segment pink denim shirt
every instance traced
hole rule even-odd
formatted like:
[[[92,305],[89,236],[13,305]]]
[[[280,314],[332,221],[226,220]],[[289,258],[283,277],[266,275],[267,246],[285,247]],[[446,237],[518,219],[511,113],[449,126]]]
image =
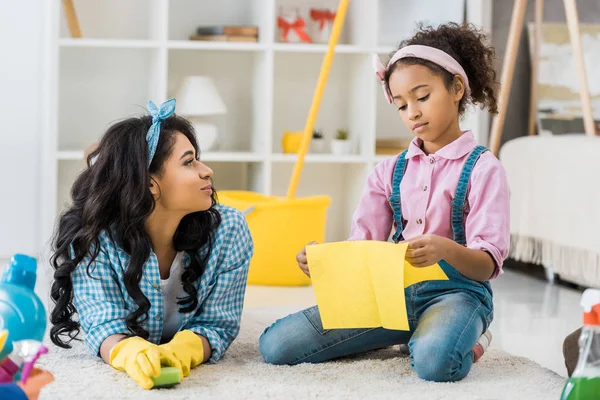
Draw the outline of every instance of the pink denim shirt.
[[[421,141],[417,137],[412,141],[406,155],[407,162],[406,171],[400,186],[402,213],[404,225],[403,238],[408,240],[423,234],[434,234],[444,237],[452,238],[451,215],[451,205],[462,168],[469,154],[478,145],[471,131],[465,131],[461,137],[432,154],[427,155],[420,149]],[[465,213],[465,231],[468,248],[486,251],[494,260],[496,266],[492,279],[502,274],[502,265],[508,254],[510,241],[509,222],[509,206],[510,194],[505,171],[499,160],[491,152],[487,151],[481,155],[474,168],[469,183],[467,197],[468,203]],[[354,214],[349,240],[370,240],[387,241],[395,227],[393,223],[393,211],[389,203],[389,198],[392,192],[392,178],[397,159],[397,155],[378,164],[368,178],[361,200]]]

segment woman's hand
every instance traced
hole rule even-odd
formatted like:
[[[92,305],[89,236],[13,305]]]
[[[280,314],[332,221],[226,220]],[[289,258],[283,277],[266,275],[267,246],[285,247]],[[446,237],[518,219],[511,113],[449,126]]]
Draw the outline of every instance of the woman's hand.
[[[433,265],[446,258],[448,253],[450,239],[432,234],[427,234],[419,236],[407,241],[409,243],[406,255],[406,260],[412,265],[416,267],[425,267]]]
[[[159,345],[160,349],[170,355],[179,362],[180,370],[182,371],[183,377],[189,376],[191,370],[208,359],[206,356],[204,342],[206,339],[189,330],[184,330],[177,332],[170,342]]]
[[[175,367],[181,371],[182,367],[180,362],[173,353],[164,351],[156,345],[140,337],[130,337],[120,341],[111,350],[109,356],[110,365],[115,369],[126,372],[138,385],[145,389],[151,389],[154,385],[153,379],[160,375],[162,366]]]
[[[305,273],[310,279],[310,273],[307,261],[306,250],[306,246],[297,254],[296,259],[298,265],[304,274]],[[307,244],[308,245],[315,244],[318,242],[313,241]]]

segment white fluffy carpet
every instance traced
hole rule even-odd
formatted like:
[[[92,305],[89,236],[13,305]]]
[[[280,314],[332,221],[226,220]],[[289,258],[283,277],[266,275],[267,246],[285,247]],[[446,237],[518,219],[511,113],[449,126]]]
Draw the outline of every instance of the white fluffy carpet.
[[[123,373],[114,370],[89,354],[86,347],[78,343],[71,351],[51,347],[50,353],[40,359],[39,365],[53,373],[57,380],[43,389],[40,399],[177,399],[262,399],[266,398],[299,399],[313,398],[410,399],[558,399],[565,379],[525,358],[512,356],[492,347],[473,368],[467,378],[457,383],[435,383],[422,381],[411,371],[409,359],[399,353],[397,346],[344,360],[316,365],[306,364],[293,367],[266,365],[258,353],[258,337],[266,326],[276,319],[288,313],[289,309],[266,308],[245,310],[240,334],[221,361],[214,365],[204,365],[197,368],[179,385],[170,389],[144,391]]]

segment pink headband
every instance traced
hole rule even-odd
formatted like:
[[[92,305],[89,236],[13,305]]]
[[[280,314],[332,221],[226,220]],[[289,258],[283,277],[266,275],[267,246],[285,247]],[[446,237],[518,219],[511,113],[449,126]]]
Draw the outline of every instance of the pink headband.
[[[448,54],[443,51],[433,47],[418,45],[410,45],[398,50],[392,57],[385,68],[377,55],[374,56],[373,65],[387,100],[391,105],[393,101],[392,95],[384,79],[385,74],[387,69],[397,61],[403,58],[411,57],[423,59],[430,61],[440,66],[454,75],[459,75],[463,78],[465,85],[465,96],[468,98],[470,94],[470,89],[467,76],[464,70],[456,60]]]

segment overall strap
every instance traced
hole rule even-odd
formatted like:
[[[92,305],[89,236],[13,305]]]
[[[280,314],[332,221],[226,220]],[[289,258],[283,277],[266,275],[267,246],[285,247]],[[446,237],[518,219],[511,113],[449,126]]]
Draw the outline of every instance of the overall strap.
[[[406,150],[400,154],[397,160],[393,175],[392,184],[392,192],[389,201],[393,211],[393,216],[396,227],[396,231],[393,236],[393,241],[396,242],[403,240],[402,235],[403,228],[400,189],[400,185],[407,165],[406,155],[408,150]]]
[[[454,241],[462,245],[466,245],[465,226],[465,210],[467,203],[467,192],[469,180],[475,165],[482,153],[488,150],[486,147],[479,145],[469,155],[463,167],[457,186],[454,198],[452,202],[452,209],[451,222]]]

